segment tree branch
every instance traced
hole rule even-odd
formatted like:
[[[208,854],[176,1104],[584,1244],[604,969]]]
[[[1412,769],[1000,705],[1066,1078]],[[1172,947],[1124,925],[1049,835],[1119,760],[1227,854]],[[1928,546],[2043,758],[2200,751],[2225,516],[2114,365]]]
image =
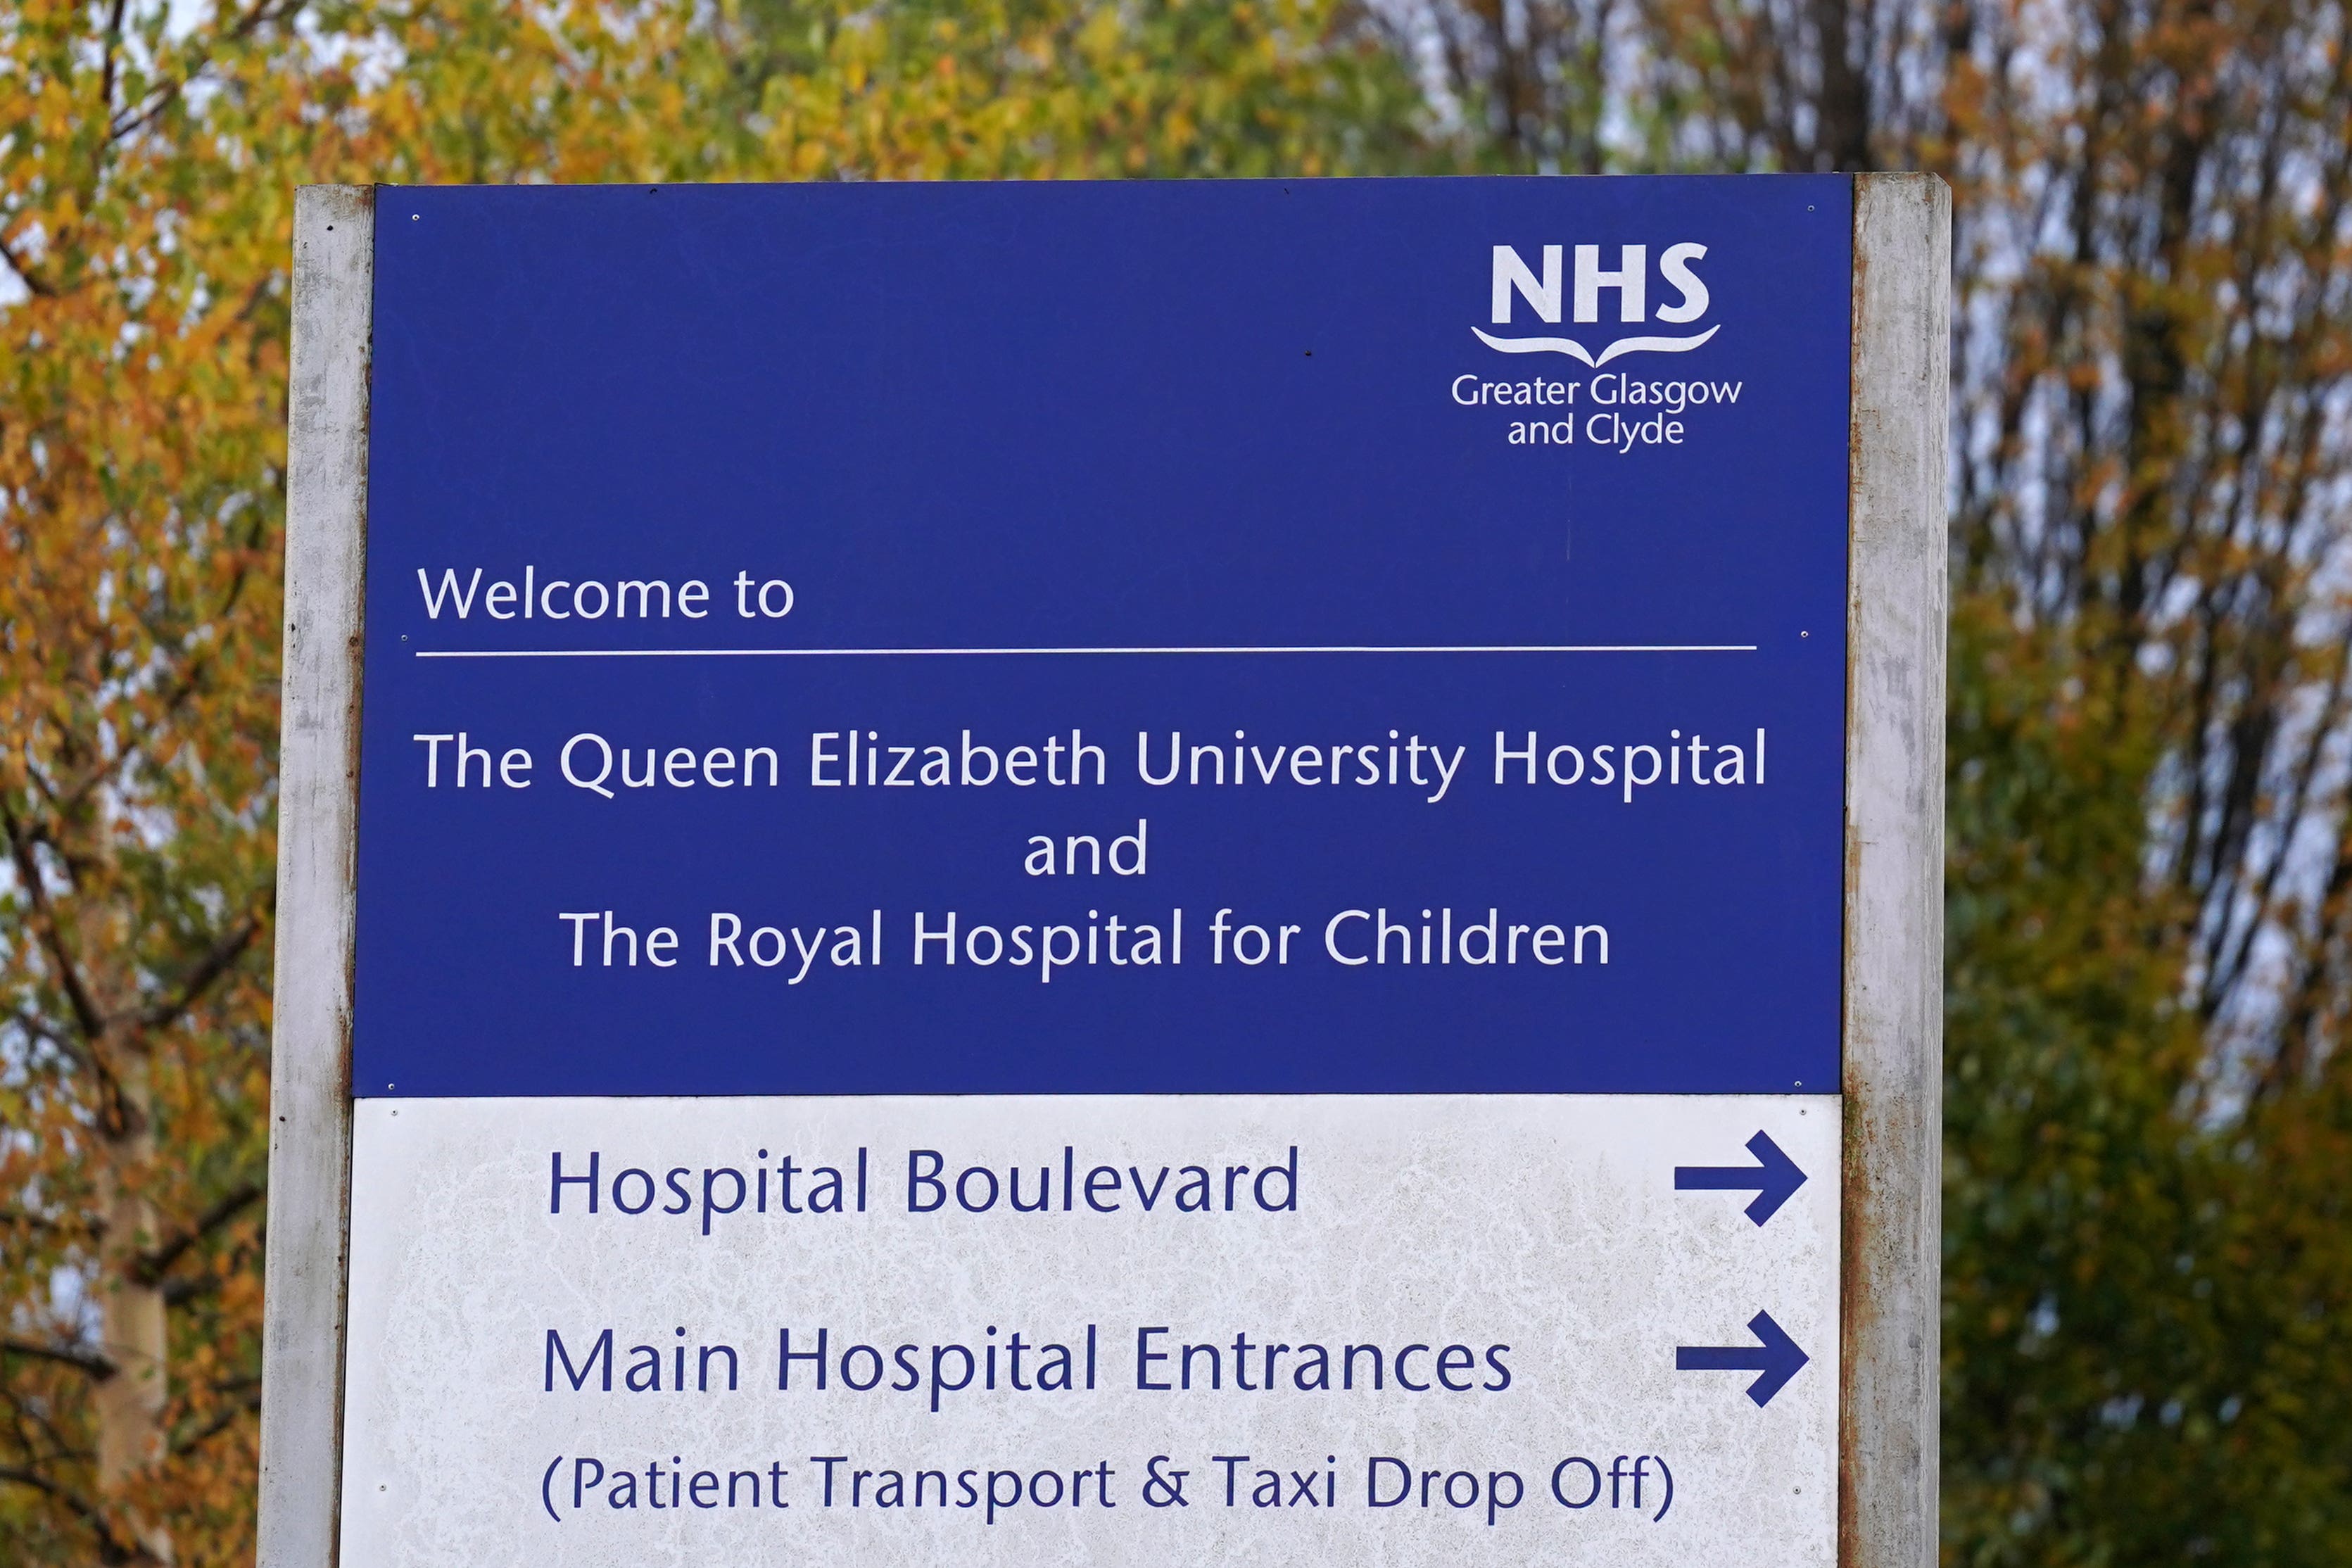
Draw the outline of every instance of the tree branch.
[[[0,1229],[20,1228],[41,1233],[54,1235],[66,1233],[68,1227],[54,1219],[22,1209],[0,1209]]]
[[[147,125],[170,104],[182,96],[188,84],[201,78],[212,66],[210,54],[201,54],[184,73],[154,88],[142,103],[110,118],[107,136],[109,142],[119,141]],[[289,15],[299,8],[299,0],[263,0],[237,20],[223,36],[226,41],[242,41],[265,24]]]
[[[100,1561],[109,1564],[131,1563],[148,1555],[116,1536],[105,1516],[85,1498],[34,1471],[15,1467],[0,1467],[0,1483],[14,1483],[39,1492],[60,1503],[76,1515],[98,1538]]]
[[[130,1275],[136,1283],[151,1288],[190,1249],[223,1226],[262,1195],[263,1189],[257,1182],[241,1182],[206,1209],[191,1225],[136,1259]]]
[[[89,1069],[94,1065],[81,1043],[50,1026],[48,1021],[38,1015],[19,1009],[5,1021],[21,1032],[30,1043],[52,1047],[77,1065]]]
[[[58,969],[58,983],[65,991],[87,1044],[94,1048],[105,1031],[104,1015],[85,984],[80,969],[64,941],[56,911],[48,897],[46,882],[23,823],[4,801],[0,801],[0,833],[5,833],[19,882],[32,906],[43,945]]]
[[[260,1409],[261,1391],[257,1380],[253,1380],[249,1386],[237,1389],[238,1396],[217,1411],[205,1423],[173,1440],[171,1447],[173,1453],[183,1453],[197,1447],[228,1427],[240,1418]]]
[[[102,114],[112,116],[118,52],[127,0],[115,0],[110,10],[105,28],[100,89],[100,106]]]
[[[54,298],[57,292],[56,288],[31,269],[5,237],[0,237],[0,263],[5,263],[12,273],[24,284],[29,293],[37,297]]]
[[[259,929],[259,916],[249,911],[225,931],[183,978],[173,995],[159,1000],[142,1011],[138,1021],[142,1031],[156,1031],[175,1023],[226,970],[236,963]]]
[[[0,1354],[11,1354],[68,1365],[84,1373],[99,1383],[113,1378],[119,1370],[115,1363],[99,1353],[11,1338],[0,1338]]]

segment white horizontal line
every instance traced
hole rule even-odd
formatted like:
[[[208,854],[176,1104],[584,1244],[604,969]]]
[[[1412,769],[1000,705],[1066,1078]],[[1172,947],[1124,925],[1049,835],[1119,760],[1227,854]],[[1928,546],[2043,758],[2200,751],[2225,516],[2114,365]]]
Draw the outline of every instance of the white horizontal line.
[[[1741,653],[1758,651],[1758,645],[1304,645],[1282,646],[788,648],[706,648],[480,650],[414,650],[419,658],[585,658],[969,657],[1331,655],[1336,654],[1570,654]]]

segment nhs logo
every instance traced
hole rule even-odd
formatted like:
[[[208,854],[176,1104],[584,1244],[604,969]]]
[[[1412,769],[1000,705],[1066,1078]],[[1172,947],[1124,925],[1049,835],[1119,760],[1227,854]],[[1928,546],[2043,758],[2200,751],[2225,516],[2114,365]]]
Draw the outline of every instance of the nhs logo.
[[[1603,295],[1612,297],[1611,322],[1618,326],[1655,321],[1676,327],[1696,324],[1709,310],[1710,292],[1695,268],[1708,254],[1706,246],[1687,242],[1667,246],[1656,258],[1654,291],[1649,247],[1643,245],[1620,245],[1613,267],[1604,267],[1599,244],[1574,245],[1572,274],[1563,265],[1567,246],[1542,246],[1538,270],[1514,246],[1497,245],[1492,248],[1491,325],[1510,328],[1520,306],[1539,323],[1558,325],[1565,313],[1576,325],[1601,323]],[[1720,324],[1684,335],[1644,333],[1618,336],[1595,349],[1565,335],[1504,335],[1473,328],[1476,336],[1490,348],[1507,353],[1556,353],[1597,369],[1622,356],[1641,353],[1680,353],[1697,348],[1716,335]]]

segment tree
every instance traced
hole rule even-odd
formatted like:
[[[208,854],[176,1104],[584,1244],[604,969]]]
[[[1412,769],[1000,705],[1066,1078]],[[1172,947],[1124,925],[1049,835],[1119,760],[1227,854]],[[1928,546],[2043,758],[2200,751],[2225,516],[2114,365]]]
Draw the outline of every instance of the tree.
[[[1957,270],[1948,933],[1945,1522],[1953,1562],[2340,1562],[2352,1543],[2346,1315],[2352,1257],[2339,1190],[2352,1065],[2337,1048],[2347,1001],[2347,671],[2348,182],[2352,177],[2351,17],[2315,0],[1896,4],[1887,0],[1532,0],[1507,10],[1465,0],[1427,8],[1423,24],[1475,42],[1444,57],[1465,152],[1497,167],[1540,167],[1559,156],[1526,125],[1625,164],[1745,169],[1935,168],[1955,184]]]
[[[283,223],[284,192],[196,176],[226,146],[195,152],[188,85],[204,70],[223,144],[268,135],[242,103],[260,86],[279,22],[264,12],[200,42],[175,43],[119,5],[98,31],[87,11],[36,6],[12,12],[5,46],[10,100],[0,252],[22,295],[0,321],[0,570],[6,574],[0,688],[0,837],[5,839],[0,1195],[9,1315],[0,1353],[0,1476],[15,1489],[5,1521],[28,1558],[91,1554],[110,1562],[169,1556],[167,1521],[214,1521],[237,1510],[215,1459],[250,1426],[267,980],[255,967],[268,913],[275,510],[285,313],[266,237]]]
[[[29,1],[0,16],[0,1550],[17,1562],[201,1563],[249,1559],[258,1368],[260,1189],[266,1174],[268,1001],[290,208],[297,183],[1332,172],[1409,142],[1415,97],[1378,44],[1320,0],[1000,1],[984,6],[804,5],[324,5],[255,0],[175,32],[168,6]]]
[[[1955,182],[1958,224],[1948,1061],[1947,1530],[1954,1562],[2058,1563],[2186,1555],[2284,1564],[2339,1560],[2352,1542],[2346,1202],[2352,1067],[2336,1047],[2352,990],[2346,585],[2350,16],[2315,0],[1389,0],[1362,14],[1328,0],[648,1],[617,6],[248,2],[175,34],[162,5],[24,0],[1,16],[0,340],[0,1543],[23,1561],[209,1561],[248,1553],[264,1081],[288,214],[298,180],[631,180],[1336,173],[1357,170],[1933,167]]]

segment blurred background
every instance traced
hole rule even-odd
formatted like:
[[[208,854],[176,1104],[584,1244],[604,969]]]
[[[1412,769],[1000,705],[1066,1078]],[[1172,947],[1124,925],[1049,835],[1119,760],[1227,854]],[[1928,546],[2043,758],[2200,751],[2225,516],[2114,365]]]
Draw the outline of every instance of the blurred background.
[[[1933,169],[1955,187],[1956,227],[1944,1335],[1944,1551],[1953,1565],[2352,1563],[2352,1064],[2338,1050],[2352,994],[2351,678],[2352,440],[2352,14],[2340,0],[787,0],[300,5],[293,0],[0,0],[0,1560],[25,1564],[250,1562],[258,1390],[290,213],[298,183],[914,179]]]

